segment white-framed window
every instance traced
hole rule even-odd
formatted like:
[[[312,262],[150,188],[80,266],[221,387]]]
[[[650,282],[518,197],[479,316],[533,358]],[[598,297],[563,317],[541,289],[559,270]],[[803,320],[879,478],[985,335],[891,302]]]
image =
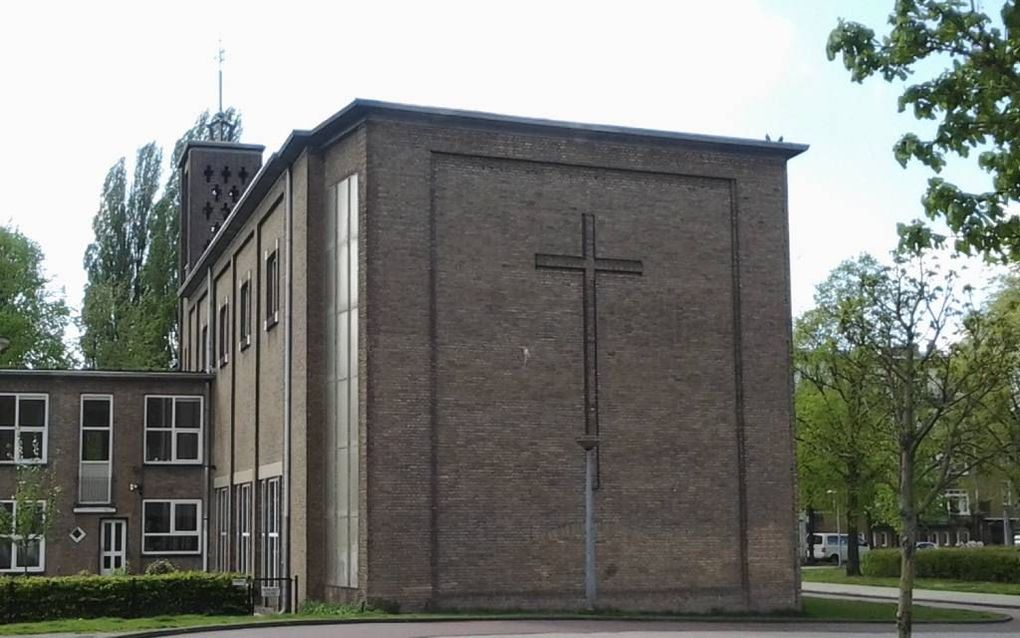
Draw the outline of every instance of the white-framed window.
[[[226,301],[220,306],[218,316],[218,333],[217,337],[218,353],[218,363],[220,367],[225,366],[229,360],[230,332],[230,318],[229,303]]]
[[[957,489],[951,489],[945,491],[944,496],[946,503],[948,513],[951,515],[965,516],[970,515],[969,496],[967,490]]]
[[[234,506],[236,514],[236,558],[235,571],[239,573],[252,574],[252,557],[251,550],[253,518],[252,513],[252,483],[245,483],[235,486],[236,494]]]
[[[83,504],[109,503],[111,499],[113,429],[113,395],[83,394],[81,398],[80,415],[79,502]]]
[[[265,252],[265,326],[267,330],[278,323],[280,306],[280,275],[279,252],[279,240],[276,240],[273,250]]]
[[[17,572],[42,573],[45,568],[45,538],[32,539],[26,544],[20,542],[22,537],[11,533],[12,529],[0,534],[0,573],[11,572]],[[9,501],[0,501],[0,505],[13,520],[17,513],[17,502]],[[45,502],[38,501],[38,515],[45,515]]]
[[[216,542],[216,554],[214,558],[214,565],[217,571],[225,572],[230,570],[229,550],[230,516],[229,487],[215,488],[214,495]]]
[[[46,463],[47,457],[48,394],[38,393],[0,393],[0,463]]]
[[[251,320],[252,316],[251,299],[251,274],[249,270],[239,286],[238,297],[238,347],[242,350],[251,345]]]
[[[143,529],[142,554],[184,555],[201,554],[201,501],[197,499],[145,499],[143,503]]]
[[[203,397],[196,396],[145,395],[145,464],[193,464],[200,463],[202,457]]]
[[[267,578],[275,578],[280,577],[282,570],[281,560],[280,529],[281,524],[280,493],[280,477],[264,479],[259,482],[260,489],[261,549],[261,576]]]

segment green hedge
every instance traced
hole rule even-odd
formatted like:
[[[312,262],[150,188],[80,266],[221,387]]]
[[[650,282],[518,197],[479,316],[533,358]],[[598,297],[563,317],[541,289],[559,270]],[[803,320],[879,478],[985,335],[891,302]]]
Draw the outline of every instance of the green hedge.
[[[164,575],[146,576],[85,576],[51,577],[20,576],[0,578],[0,623],[37,621],[64,618],[135,617],[182,614],[250,614],[247,588],[237,588],[232,585],[233,575],[219,573],[179,572]]]
[[[920,550],[916,554],[916,577],[972,581],[1020,582],[1020,548],[1008,547],[976,547],[974,548],[945,548]],[[866,576],[889,577],[898,577],[900,569],[900,554],[898,549],[879,549],[862,554],[862,573]]]

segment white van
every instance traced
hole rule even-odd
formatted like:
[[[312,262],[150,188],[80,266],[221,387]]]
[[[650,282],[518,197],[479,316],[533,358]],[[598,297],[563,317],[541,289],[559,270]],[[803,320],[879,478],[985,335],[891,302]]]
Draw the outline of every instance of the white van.
[[[814,533],[813,558],[819,561],[830,561],[834,563],[841,563],[847,559],[848,543],[848,534],[826,533]],[[858,544],[859,554],[863,554],[870,549],[863,536],[859,535]]]

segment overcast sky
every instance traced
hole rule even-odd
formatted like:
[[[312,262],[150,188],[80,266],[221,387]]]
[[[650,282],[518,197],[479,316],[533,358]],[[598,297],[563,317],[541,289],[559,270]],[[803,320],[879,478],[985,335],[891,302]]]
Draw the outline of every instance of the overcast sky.
[[[153,138],[170,154],[173,142],[204,108],[216,106],[216,40],[227,49],[225,101],[243,111],[245,140],[276,149],[293,128],[311,128],[356,97],[559,119],[756,138],[771,137],[810,144],[812,149],[789,164],[790,217],[794,314],[810,308],[814,286],[841,260],[866,251],[883,256],[896,245],[895,224],[921,215],[919,198],[928,175],[923,169],[901,170],[889,150],[901,131],[918,128],[910,115],[896,115],[897,87],[878,80],[853,85],[841,64],[828,62],[823,51],[827,35],[841,16],[881,28],[894,0],[577,1],[449,2],[206,2],[33,2],[5,3],[0,30],[0,187],[4,195],[0,223],[11,222],[43,246],[48,274],[78,309],[85,279],[82,262],[105,173],[116,160]],[[958,177],[979,184],[981,177],[963,170]]]

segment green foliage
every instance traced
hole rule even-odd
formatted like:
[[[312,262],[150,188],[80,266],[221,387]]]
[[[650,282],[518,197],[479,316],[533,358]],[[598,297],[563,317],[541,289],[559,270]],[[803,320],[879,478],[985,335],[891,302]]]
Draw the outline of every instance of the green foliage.
[[[177,309],[179,218],[179,177],[176,168],[187,142],[209,139],[210,114],[206,110],[176,143],[171,159],[171,170],[160,195],[162,152],[153,142],[138,149],[133,179],[128,183],[124,157],[117,161],[108,173],[101,192],[100,206],[93,223],[95,238],[86,251],[85,264],[88,276],[80,322],[82,330],[81,347],[88,367],[122,369],[166,369],[174,366],[178,340]],[[226,118],[235,124],[233,142],[241,135],[240,116],[234,109],[227,109]]]
[[[937,122],[934,133],[925,139],[914,133],[905,133],[892,149],[899,164],[918,161],[934,172],[922,201],[929,220],[942,219],[952,232],[956,251],[1002,257],[1014,261],[1020,259],[1020,218],[1007,208],[1020,199],[1020,99],[1020,7],[1015,0],[1005,1],[999,13],[1000,24],[969,0],[897,0],[889,20],[892,29],[879,40],[874,30],[856,22],[841,20],[828,37],[827,54],[831,61],[839,55],[855,83],[877,74],[887,81],[907,82],[899,100],[899,112],[910,110],[918,120]],[[984,192],[968,192],[936,175],[947,165],[947,156],[969,158],[976,151],[976,165],[990,175],[991,189]],[[900,227],[903,245],[916,249],[940,244],[947,238],[931,232],[922,221]]]
[[[174,573],[178,571],[177,567],[168,559],[157,559],[148,565],[145,570],[145,575],[158,575]]]
[[[0,354],[0,367],[25,368],[65,368],[70,362],[63,338],[64,331],[68,324],[69,312],[62,293],[56,294],[47,289],[47,281],[42,271],[43,253],[38,245],[14,228],[0,225],[0,335],[11,340],[8,349]]]
[[[250,612],[247,588],[234,588],[231,574],[192,572],[178,572],[164,575],[111,577],[91,576],[0,578],[0,623],[40,621],[60,618],[143,617],[167,614],[244,614]]]
[[[25,555],[30,546],[48,538],[59,515],[56,506],[59,488],[53,483],[49,468],[42,464],[23,464],[16,467],[15,492],[8,498],[14,503],[12,508],[0,507],[0,535],[11,534],[21,555]],[[7,500],[7,495],[1,495]]]
[[[1008,547],[977,547],[973,548],[953,548],[926,550],[918,551],[916,557],[916,575],[920,578],[931,578],[970,581],[983,581],[1013,583],[1020,582],[1020,548]],[[868,552],[862,560],[862,570],[865,576],[884,577],[898,577],[900,573],[900,554],[898,550],[883,549]]]

